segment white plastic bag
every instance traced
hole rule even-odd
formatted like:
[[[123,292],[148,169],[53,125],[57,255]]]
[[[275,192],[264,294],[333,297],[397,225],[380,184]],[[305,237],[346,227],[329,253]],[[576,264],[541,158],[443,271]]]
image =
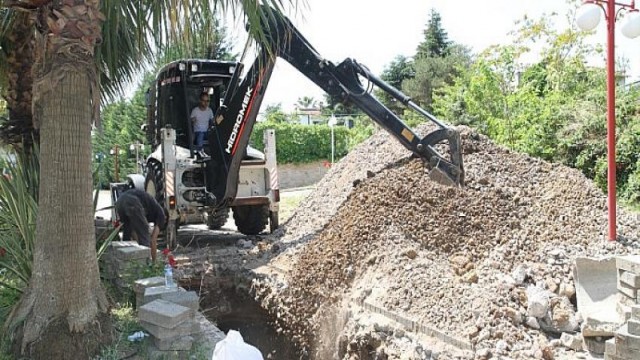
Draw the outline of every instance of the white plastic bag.
[[[225,339],[217,343],[214,350],[212,360],[264,360],[262,354],[257,348],[245,343],[240,333],[234,330],[229,330]]]

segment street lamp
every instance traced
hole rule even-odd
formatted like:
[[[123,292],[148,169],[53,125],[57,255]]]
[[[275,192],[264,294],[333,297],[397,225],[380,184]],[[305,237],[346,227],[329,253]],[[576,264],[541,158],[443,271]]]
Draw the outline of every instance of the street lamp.
[[[609,240],[614,242],[617,238],[616,229],[616,175],[615,152],[615,36],[615,23],[621,10],[626,9],[631,13],[622,30],[623,35],[630,38],[634,38],[640,35],[640,19],[637,15],[637,11],[634,0],[629,4],[619,3],[614,0],[585,0],[577,16],[576,23],[582,30],[589,31],[595,29],[599,22],[603,10],[607,24],[607,136],[608,184]]]
[[[118,157],[121,152],[118,145],[117,144],[110,150],[110,154],[115,156],[115,181],[118,182],[119,182],[119,164]]]
[[[142,173],[141,166],[139,159],[139,152],[143,150],[144,149],[144,145],[136,142],[136,143],[130,145],[130,151],[135,151],[136,167],[138,173]]]
[[[334,128],[337,123],[337,121],[336,117],[332,114],[332,115],[328,122],[328,126],[330,127],[331,131],[331,147],[332,151],[331,158],[331,164],[335,163],[334,162],[335,152],[335,143],[334,132]]]

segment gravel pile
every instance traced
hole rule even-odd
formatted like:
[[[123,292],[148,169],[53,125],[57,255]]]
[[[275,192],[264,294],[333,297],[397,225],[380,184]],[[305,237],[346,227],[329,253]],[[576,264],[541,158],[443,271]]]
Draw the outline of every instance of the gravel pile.
[[[293,337],[311,351],[326,347],[335,349],[334,359],[385,359],[401,353],[407,358],[426,359],[433,355],[420,339],[370,321],[369,316],[358,317],[356,304],[368,304],[429,326],[472,346],[475,351],[464,353],[446,350],[437,353],[439,358],[488,358],[500,355],[521,359],[573,356],[555,337],[578,330],[580,319],[575,310],[575,288],[572,276],[574,257],[638,253],[640,216],[622,211],[618,213],[619,233],[624,239],[616,244],[605,241],[607,226],[606,196],[577,170],[531,158],[499,147],[467,128],[459,128],[463,138],[466,186],[460,189],[443,186],[430,181],[420,160],[410,158],[408,152],[385,132],[377,134],[334,166],[285,226],[277,245],[284,250],[272,263],[285,274],[256,282],[257,295],[269,309],[275,309]],[[533,316],[530,301],[534,291],[543,291],[552,296],[546,315]],[[343,319],[341,328],[327,332],[328,319]]]

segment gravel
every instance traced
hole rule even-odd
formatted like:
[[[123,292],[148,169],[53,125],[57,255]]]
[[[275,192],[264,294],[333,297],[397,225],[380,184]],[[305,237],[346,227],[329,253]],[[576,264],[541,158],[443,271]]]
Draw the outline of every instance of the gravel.
[[[562,333],[576,331],[580,321],[575,308],[575,287],[572,276],[574,257],[638,253],[640,215],[618,210],[618,231],[622,241],[608,242],[605,238],[607,227],[606,196],[577,170],[532,158],[500,147],[466,127],[459,127],[463,140],[466,181],[464,188],[446,187],[431,181],[423,164],[384,131],[376,134],[336,164],[303,202],[278,234],[271,239],[272,251],[280,252],[268,265],[274,271],[254,282],[256,297],[267,308],[277,313],[283,330],[302,346],[311,358],[368,359],[404,358],[409,359],[487,358],[502,356],[517,359],[573,357],[573,350],[564,348],[558,339]],[[465,351],[426,338],[418,331],[404,331],[394,322],[364,309],[364,305],[386,310],[390,314],[422,324],[474,349]],[[535,289],[550,295],[547,316],[536,317],[528,298]],[[430,129],[422,126],[417,133],[424,134]]]

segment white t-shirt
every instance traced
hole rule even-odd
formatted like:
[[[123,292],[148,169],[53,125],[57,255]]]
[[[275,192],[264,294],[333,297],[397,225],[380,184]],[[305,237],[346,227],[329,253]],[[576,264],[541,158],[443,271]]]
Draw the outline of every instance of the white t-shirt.
[[[192,110],[191,115],[191,119],[195,119],[194,132],[206,132],[208,129],[210,121],[213,119],[213,113],[212,109],[208,107],[204,110],[201,110],[199,105]]]

